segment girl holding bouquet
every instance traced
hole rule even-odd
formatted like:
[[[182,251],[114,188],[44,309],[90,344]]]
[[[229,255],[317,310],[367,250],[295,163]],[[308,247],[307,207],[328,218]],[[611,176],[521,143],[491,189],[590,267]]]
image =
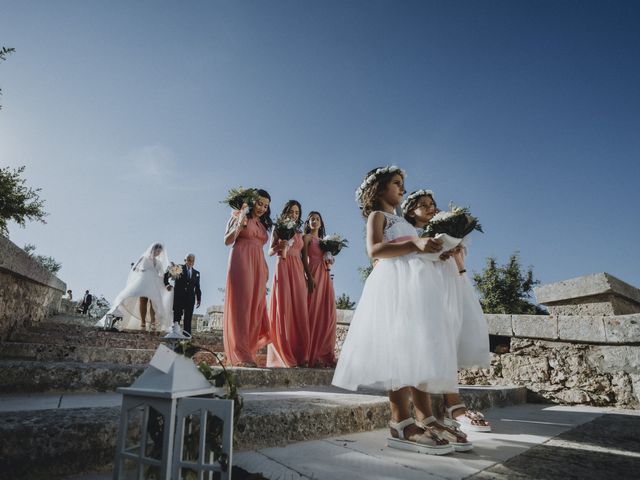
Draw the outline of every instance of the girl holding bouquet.
[[[240,209],[234,210],[226,228],[224,239],[225,245],[232,245],[229,260],[224,306],[224,348],[228,364],[240,366],[256,367],[256,352],[269,342],[269,322],[266,304],[266,284],[268,280],[268,269],[263,249],[268,240],[273,223],[270,217],[270,196],[265,190],[257,189],[256,194],[248,203],[243,202]]]
[[[476,366],[489,368],[489,335],[486,321],[479,302],[464,267],[465,248],[462,240],[458,246],[441,254],[438,261],[433,262],[442,274],[449,313],[456,340],[457,368],[468,368]],[[491,427],[481,413],[466,409],[458,393],[444,394],[446,413],[444,426],[449,432],[461,436],[462,430],[491,432]],[[406,220],[413,225],[420,235],[438,211],[432,190],[419,190],[411,193],[402,205],[403,214]]]
[[[308,295],[308,304],[310,331],[310,347],[309,362],[310,366],[329,367],[335,367],[336,311],[335,296],[329,272],[331,261],[325,257],[325,253],[320,247],[320,238],[325,237],[325,226],[320,213],[316,211],[310,212],[304,225],[304,235],[303,239],[310,273],[316,286]]]
[[[267,367],[306,367],[309,361],[310,337],[307,297],[314,289],[314,281],[308,269],[306,248],[300,232],[301,223],[301,204],[295,200],[289,200],[284,207],[272,235],[270,255],[278,255],[273,282],[270,304],[270,317],[271,343],[268,348]]]
[[[414,227],[403,218],[395,214],[395,209],[401,203],[404,192],[404,172],[397,167],[391,166],[370,171],[356,193],[356,199],[367,222],[366,243],[369,256],[378,260],[366,282],[338,361],[333,381],[334,385],[351,390],[364,386],[388,390],[391,411],[390,436],[387,441],[389,447],[431,454],[445,454],[453,452],[453,447],[430,426],[432,414],[428,405],[423,404],[420,392],[448,393],[457,391],[457,378],[454,340],[451,329],[443,320],[446,314],[440,275],[431,262],[426,262],[419,258],[419,253],[428,252],[434,253],[441,249],[440,241],[432,238],[419,238]],[[410,404],[412,400],[414,405],[418,424],[412,416]]]

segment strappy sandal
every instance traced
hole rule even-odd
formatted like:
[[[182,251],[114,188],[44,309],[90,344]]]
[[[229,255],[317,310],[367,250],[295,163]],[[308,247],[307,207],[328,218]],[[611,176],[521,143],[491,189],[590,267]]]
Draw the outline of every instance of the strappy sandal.
[[[457,404],[445,409],[446,411],[444,421],[445,425],[457,428],[459,428],[464,431],[481,432],[491,432],[492,430],[490,424],[485,419],[484,415],[478,411],[468,410],[464,404]],[[453,412],[460,409],[464,409],[465,413],[454,418],[453,416]]]
[[[434,416],[430,416],[421,421],[417,421],[415,422],[417,426],[426,430],[429,429],[435,429],[439,436],[447,440],[456,452],[465,452],[473,449],[473,443],[467,440],[466,434],[462,431],[459,428],[445,425],[437,420]]]
[[[440,444],[437,442],[442,440],[439,436],[429,429],[419,436],[414,440],[406,439],[403,431],[406,427],[415,423],[414,418],[408,418],[397,423],[392,421],[389,422],[389,427],[397,432],[398,438],[391,436],[387,438],[387,445],[391,448],[432,455],[445,455],[454,452],[454,448],[448,444]]]

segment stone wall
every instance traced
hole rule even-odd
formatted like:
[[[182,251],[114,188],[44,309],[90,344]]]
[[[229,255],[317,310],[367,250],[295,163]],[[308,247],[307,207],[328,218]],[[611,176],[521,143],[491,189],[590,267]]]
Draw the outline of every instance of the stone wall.
[[[61,299],[66,290],[66,284],[33,259],[25,252],[8,239],[0,235],[0,340],[6,340],[11,332],[28,324],[38,322],[44,318],[59,312]]]
[[[505,344],[495,350],[503,353],[491,353],[491,367],[487,369],[470,369],[459,371],[460,384],[473,385],[520,385],[528,387],[531,401],[547,401],[557,403],[640,408],[640,314],[610,316],[544,315],[486,315],[490,334],[506,338]]]

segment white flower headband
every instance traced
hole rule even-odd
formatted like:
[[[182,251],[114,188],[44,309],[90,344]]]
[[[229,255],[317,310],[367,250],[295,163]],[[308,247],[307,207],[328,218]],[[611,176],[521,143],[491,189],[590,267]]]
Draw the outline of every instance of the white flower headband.
[[[377,169],[374,173],[373,171],[362,183],[355,193],[355,199],[360,208],[364,207],[363,206],[362,201],[362,196],[366,188],[370,186],[376,181],[378,176],[383,174],[392,173],[397,173],[403,176],[403,178],[407,178],[405,172],[400,168],[394,165],[392,165]]]
[[[434,194],[432,190],[427,190],[421,189],[423,190],[418,190],[412,193],[402,202],[401,207],[403,213],[407,213],[407,208],[411,201],[419,197],[424,196],[430,196],[433,198]]]

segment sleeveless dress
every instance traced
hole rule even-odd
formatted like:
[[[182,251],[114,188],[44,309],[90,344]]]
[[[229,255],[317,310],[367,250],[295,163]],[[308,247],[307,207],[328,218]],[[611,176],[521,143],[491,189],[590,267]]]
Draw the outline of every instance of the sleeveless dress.
[[[425,262],[416,252],[406,255],[379,260],[367,280],[353,318],[340,355],[332,383],[345,389],[354,390],[361,386],[378,389],[395,390],[409,386],[431,393],[453,393],[458,392],[454,337],[445,303],[441,275],[431,262]],[[416,229],[402,217],[383,212],[385,216],[384,238],[386,242],[401,241],[417,237]]]
[[[288,250],[285,258],[278,256],[273,281],[269,313],[272,344],[268,346],[267,361],[267,367],[294,367],[308,364],[309,358],[310,337],[307,299],[308,293],[301,256],[303,241],[300,233],[296,233]]]
[[[310,351],[309,362],[310,366],[315,366],[318,362],[325,366],[335,366],[336,315],[335,296],[332,281],[324,261],[324,252],[320,249],[318,237],[312,236],[308,248],[308,255],[309,269],[315,283],[314,291],[308,297],[308,301],[310,332]]]
[[[472,284],[466,273],[460,275],[454,258],[450,258],[445,261],[440,260],[433,263],[442,275],[446,301],[451,314],[451,323],[456,341],[457,363],[459,368],[466,368],[477,367],[488,368],[490,364],[489,347],[489,335],[487,323],[479,301]]]
[[[235,365],[241,363],[256,363],[256,352],[269,342],[269,323],[266,304],[266,286],[268,279],[268,269],[263,249],[268,237],[267,231],[258,218],[248,218],[246,227],[242,229],[235,241],[230,252],[225,293],[224,314],[224,348],[228,364]]]

